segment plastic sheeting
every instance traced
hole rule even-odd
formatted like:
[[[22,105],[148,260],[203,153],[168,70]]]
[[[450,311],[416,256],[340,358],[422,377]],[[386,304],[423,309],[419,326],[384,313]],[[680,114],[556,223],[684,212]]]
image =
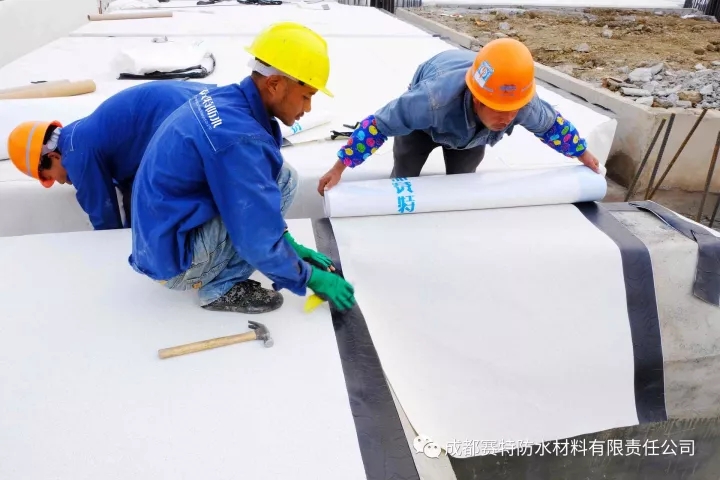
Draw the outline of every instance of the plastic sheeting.
[[[170,41],[160,41],[149,43],[139,48],[123,49],[113,60],[113,67],[120,74],[144,75],[159,72],[166,73],[194,69],[200,66],[204,67],[208,72],[212,72],[214,68],[214,60],[211,59],[212,51],[208,49],[204,42],[198,41],[193,43]]]
[[[0,238],[0,263],[13,274],[0,277],[0,380],[0,479],[70,479],[141,480],[164,478],[342,480],[367,480],[329,309],[321,308],[308,315],[303,312],[304,298],[285,292],[283,308],[256,318],[269,328],[275,346],[266,349],[258,340],[166,360],[157,359],[158,349],[248,331],[246,315],[205,311],[198,306],[195,292],[172,292],[132,271],[127,262],[130,246],[130,230]],[[310,221],[291,221],[288,225],[299,242],[315,249]],[[270,281],[258,273],[254,277],[269,288]]]
[[[341,217],[387,215],[525,206],[561,204],[601,200],[606,195],[607,185],[605,177],[582,165],[560,168],[484,172],[469,174],[412,178],[401,178],[342,183],[324,193],[325,213],[327,217]]]
[[[345,278],[354,284],[356,295],[387,377],[415,430],[457,457],[481,455],[532,443],[637,424],[634,355],[621,254],[613,240],[585,218],[573,204],[391,216],[331,219]]]

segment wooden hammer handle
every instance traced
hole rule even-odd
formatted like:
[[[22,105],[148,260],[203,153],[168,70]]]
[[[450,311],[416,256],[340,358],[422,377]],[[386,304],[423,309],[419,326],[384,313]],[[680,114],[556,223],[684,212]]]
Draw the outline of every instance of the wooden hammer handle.
[[[192,343],[158,350],[159,357],[162,359],[188,354],[238,343],[252,340],[256,340],[256,335],[255,331],[251,331],[245,333],[196,342]]]

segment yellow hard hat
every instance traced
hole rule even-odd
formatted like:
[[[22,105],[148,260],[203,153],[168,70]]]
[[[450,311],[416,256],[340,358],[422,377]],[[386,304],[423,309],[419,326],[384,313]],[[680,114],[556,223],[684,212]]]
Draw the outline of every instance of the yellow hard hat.
[[[334,96],[326,87],[330,69],[330,64],[326,41],[318,34],[312,30],[300,24],[293,22],[280,22],[269,26],[259,33],[250,46],[244,49],[252,56],[294,78],[332,97]]]

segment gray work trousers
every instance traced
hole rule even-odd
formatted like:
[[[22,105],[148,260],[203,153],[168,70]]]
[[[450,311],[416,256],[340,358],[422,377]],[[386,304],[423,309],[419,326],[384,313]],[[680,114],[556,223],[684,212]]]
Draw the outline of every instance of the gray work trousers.
[[[393,146],[394,162],[391,178],[408,177],[418,177],[431,152],[437,147],[442,147],[446,170],[446,174],[474,173],[484,157],[485,145],[463,150],[459,150],[448,148],[433,141],[429,135],[422,131],[418,130],[407,135],[395,137]]]

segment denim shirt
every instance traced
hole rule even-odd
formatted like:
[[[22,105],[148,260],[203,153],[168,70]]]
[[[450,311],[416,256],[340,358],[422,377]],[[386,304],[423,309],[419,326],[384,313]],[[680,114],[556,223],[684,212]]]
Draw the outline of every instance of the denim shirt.
[[[405,135],[419,129],[429,134],[435,142],[454,149],[467,149],[482,145],[495,145],[506,133],[510,136],[515,125],[520,125],[536,135],[542,135],[553,127],[557,113],[553,107],[535,94],[530,103],[521,109],[515,118],[506,129],[497,132],[487,129],[478,119],[473,109],[472,96],[465,82],[465,74],[472,65],[477,52],[456,49],[439,53],[420,65],[414,75],[407,91],[378,110],[375,114],[378,130],[387,137]]]

